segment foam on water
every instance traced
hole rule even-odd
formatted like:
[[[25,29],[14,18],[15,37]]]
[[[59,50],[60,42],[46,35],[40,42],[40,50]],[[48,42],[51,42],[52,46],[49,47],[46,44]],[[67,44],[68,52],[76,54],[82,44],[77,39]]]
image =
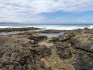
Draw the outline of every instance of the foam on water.
[[[93,25],[33,25],[31,26],[27,26],[29,27],[33,27],[45,29],[49,29],[62,30],[68,30],[81,29],[87,28],[92,29],[93,27]]]
[[[20,26],[22,25],[18,25],[16,26],[0,26],[0,28],[22,28],[33,27],[45,29],[50,29],[63,30],[68,30],[81,29],[87,28],[92,29],[93,27],[93,25],[24,25]]]

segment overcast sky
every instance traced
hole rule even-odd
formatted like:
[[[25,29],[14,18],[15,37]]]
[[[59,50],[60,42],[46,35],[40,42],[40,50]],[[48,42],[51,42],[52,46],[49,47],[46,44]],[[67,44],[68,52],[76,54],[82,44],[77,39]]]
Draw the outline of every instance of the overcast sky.
[[[39,23],[37,24],[42,23],[92,23],[93,21],[93,0],[0,0],[0,22],[11,22],[26,23]]]

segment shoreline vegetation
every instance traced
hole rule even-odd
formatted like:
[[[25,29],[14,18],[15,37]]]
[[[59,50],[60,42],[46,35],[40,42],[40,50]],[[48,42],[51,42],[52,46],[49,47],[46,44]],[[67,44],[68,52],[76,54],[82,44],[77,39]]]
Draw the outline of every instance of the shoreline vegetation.
[[[0,35],[0,70],[93,70],[93,29],[83,28],[85,29],[68,30],[43,30],[39,28],[35,28],[32,27],[28,28],[10,28],[0,29],[0,32],[6,32],[4,33],[11,32],[19,31],[23,33],[5,35]],[[59,34],[60,32],[64,32],[63,34],[55,37],[53,37],[51,35],[51,39],[48,38],[47,33],[48,35],[53,34]],[[44,35],[42,34],[46,34],[46,36]],[[21,31],[25,31],[23,32]],[[38,31],[39,30],[41,31]]]

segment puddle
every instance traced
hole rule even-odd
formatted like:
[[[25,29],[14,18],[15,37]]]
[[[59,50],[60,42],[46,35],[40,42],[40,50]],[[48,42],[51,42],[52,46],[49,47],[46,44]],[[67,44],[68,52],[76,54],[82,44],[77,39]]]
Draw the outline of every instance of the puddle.
[[[64,35],[64,32],[60,32],[58,33],[41,33],[38,35],[43,35],[48,37],[50,39],[54,37],[58,37],[60,35]]]
[[[63,35],[64,33],[65,32],[61,32],[57,33],[39,33],[39,35],[43,35],[48,37],[50,39],[54,37],[58,37],[59,35]],[[13,32],[1,32],[0,35],[12,35],[22,33],[25,31],[21,32],[23,31],[19,32],[21,31],[15,31]]]

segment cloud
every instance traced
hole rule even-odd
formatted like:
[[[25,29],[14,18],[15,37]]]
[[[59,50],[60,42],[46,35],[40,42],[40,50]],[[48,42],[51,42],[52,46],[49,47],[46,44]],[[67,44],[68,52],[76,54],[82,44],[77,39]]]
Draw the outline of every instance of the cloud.
[[[37,13],[49,12],[58,11],[72,12],[79,12],[84,11],[93,10],[93,1],[91,0],[34,0],[32,3],[32,9]]]
[[[0,0],[0,21],[12,21],[16,22],[14,21],[21,22],[36,22],[34,23],[38,22],[51,21],[48,19],[49,18],[43,15],[40,14],[45,13],[60,11],[69,12],[75,12],[73,13],[87,11],[93,10],[93,1],[91,0]]]

